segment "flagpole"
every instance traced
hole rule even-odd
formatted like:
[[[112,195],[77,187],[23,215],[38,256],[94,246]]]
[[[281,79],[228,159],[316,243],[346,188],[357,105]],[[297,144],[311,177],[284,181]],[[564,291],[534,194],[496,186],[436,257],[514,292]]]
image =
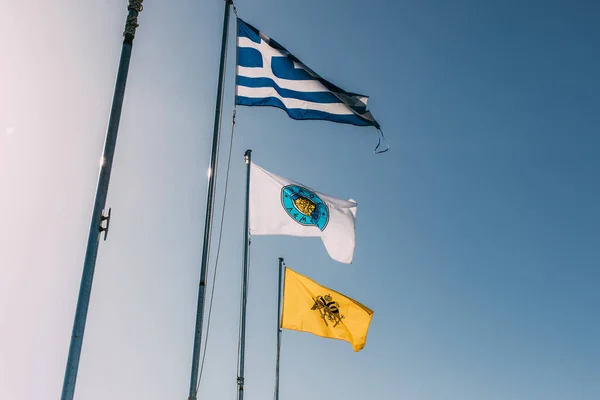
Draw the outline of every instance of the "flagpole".
[[[246,189],[245,208],[244,237],[243,267],[242,282],[241,309],[240,336],[239,338],[240,342],[238,360],[238,375],[237,379],[238,391],[238,400],[243,400],[244,380],[245,352],[246,315],[247,303],[248,269],[250,239],[249,226],[249,198],[250,184],[251,162],[251,156],[252,150],[248,149],[245,153],[245,162],[247,166]]]
[[[192,363],[189,393],[188,400],[197,400],[198,377],[204,312],[204,305],[206,289],[206,279],[212,228],[212,217],[215,195],[214,191],[217,173],[217,164],[219,143],[221,115],[221,111],[223,100],[223,95],[225,64],[229,24],[229,17],[232,0],[225,0],[225,5],[220,60],[218,78],[218,84],[213,134],[210,167],[208,174],[208,187],[203,244],[202,251],[200,280],[199,287]]]
[[[275,400],[279,400],[279,377],[280,361],[281,339],[282,332],[281,328],[282,306],[282,277],[284,269],[284,259],[281,257],[279,257],[279,274],[278,297],[278,302],[277,335],[277,342],[276,365],[275,390]]]
[[[128,11],[124,33],[124,37],[111,109],[101,162],[86,251],[74,321],[62,391],[61,400],[73,400],[84,334],[99,243],[100,235],[103,231],[105,241],[110,221],[110,209],[105,217],[104,214],[119,125],[132,49],[136,28],[138,27],[137,20],[139,14],[143,8],[142,4],[143,0],[129,0]]]

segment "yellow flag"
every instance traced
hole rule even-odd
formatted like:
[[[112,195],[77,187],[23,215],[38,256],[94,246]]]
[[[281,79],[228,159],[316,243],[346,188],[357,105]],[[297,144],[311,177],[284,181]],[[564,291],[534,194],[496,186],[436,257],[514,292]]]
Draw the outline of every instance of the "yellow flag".
[[[356,301],[337,292],[318,284],[312,280],[286,267],[285,272],[283,308],[281,328],[308,332],[323,337],[344,340],[350,342],[353,346],[354,351],[359,351],[364,347],[373,311]]]

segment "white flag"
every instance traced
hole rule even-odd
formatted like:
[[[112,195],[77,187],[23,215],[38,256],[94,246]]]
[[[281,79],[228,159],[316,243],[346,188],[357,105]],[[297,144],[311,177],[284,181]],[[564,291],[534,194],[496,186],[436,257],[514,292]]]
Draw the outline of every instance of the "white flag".
[[[334,198],[312,190],[300,184],[271,173],[252,163],[250,177],[249,221],[250,235],[285,235],[311,237],[321,237],[324,244],[330,256],[337,261],[348,264],[352,262],[355,246],[355,223],[357,207],[357,203],[351,200],[345,200]]]

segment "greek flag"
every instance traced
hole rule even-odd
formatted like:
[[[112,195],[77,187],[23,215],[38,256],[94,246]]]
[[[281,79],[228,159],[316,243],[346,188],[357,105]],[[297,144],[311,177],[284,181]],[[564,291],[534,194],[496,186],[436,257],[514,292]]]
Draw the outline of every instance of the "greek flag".
[[[379,130],[379,125],[367,108],[367,96],[347,92],[322,78],[299,60],[278,43],[238,17],[236,104],[248,106],[271,106],[284,109],[291,118],[299,120],[324,120],[361,126],[373,126]]]

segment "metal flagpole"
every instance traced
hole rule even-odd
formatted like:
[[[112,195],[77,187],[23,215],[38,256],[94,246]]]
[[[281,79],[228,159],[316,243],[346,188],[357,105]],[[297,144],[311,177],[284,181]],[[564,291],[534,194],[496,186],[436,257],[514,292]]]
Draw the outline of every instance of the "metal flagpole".
[[[279,275],[278,298],[278,302],[277,337],[276,367],[275,388],[275,400],[279,400],[279,375],[280,361],[281,339],[282,332],[281,328],[282,308],[282,278],[285,266],[284,260],[281,256],[279,259]]]
[[[208,186],[204,233],[197,309],[191,373],[189,395],[188,400],[197,400],[197,390],[199,363],[200,357],[205,296],[206,288],[206,279],[210,246],[212,222],[212,215],[214,203],[214,189],[216,181],[217,171],[217,164],[220,132],[221,112],[223,100],[223,94],[225,63],[229,24],[229,17],[232,0],[225,0],[225,6],[220,61],[218,79],[218,84],[213,134]]]
[[[80,288],[76,310],[61,398],[63,400],[69,400],[73,399],[83,340],[99,243],[100,234],[104,232],[104,239],[106,240],[110,219],[110,209],[105,217],[104,212],[108,189],[123,101],[135,32],[138,26],[137,19],[143,8],[142,4],[143,0],[129,0],[128,11],[120,60],[113,99],[105,141],[98,180],[94,206],[93,208]],[[106,225],[102,224],[106,221]]]
[[[249,199],[250,183],[251,161],[251,154],[252,150],[247,150],[245,154],[245,162],[247,165],[246,190],[245,211],[244,236],[243,268],[242,281],[241,308],[240,339],[238,366],[238,375],[237,379],[238,389],[238,400],[243,400],[244,380],[245,348],[246,315],[247,301],[248,271],[249,249],[250,244],[249,221]]]

